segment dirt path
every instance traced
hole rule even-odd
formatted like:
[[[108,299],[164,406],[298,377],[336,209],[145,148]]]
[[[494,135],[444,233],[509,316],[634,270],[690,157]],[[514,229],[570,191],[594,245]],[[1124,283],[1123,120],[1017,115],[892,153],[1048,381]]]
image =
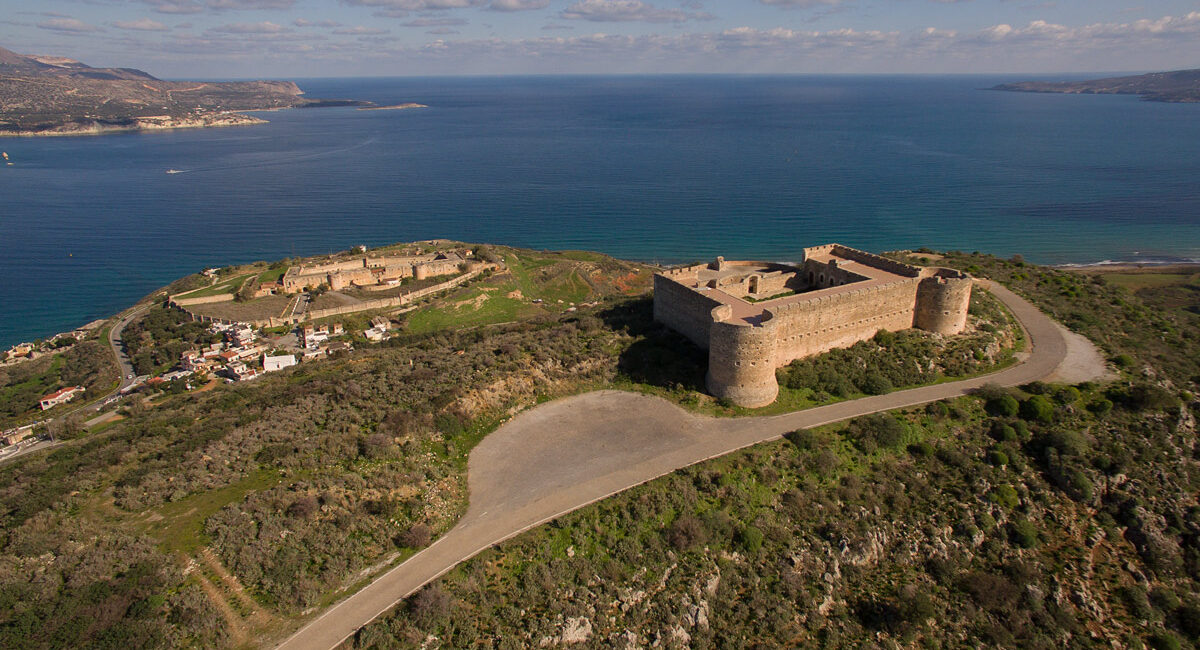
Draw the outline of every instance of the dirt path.
[[[417,554],[327,610],[279,646],[287,650],[326,650],[334,647],[403,598],[485,548],[579,508],[681,468],[758,443],[775,439],[788,431],[962,395],[986,383],[1017,385],[1052,376],[1069,357],[1080,358],[1088,352],[1075,341],[1075,354],[1059,326],[1026,301],[998,285],[991,289],[1022,324],[1032,344],[1032,352],[1018,364],[988,376],[858,399],[773,417],[729,419],[697,416],[659,398],[614,391],[601,391],[547,403],[525,412],[486,437],[470,454],[468,476],[471,501],[468,511],[452,530]],[[1081,381],[1089,363],[1069,364],[1076,381]]]

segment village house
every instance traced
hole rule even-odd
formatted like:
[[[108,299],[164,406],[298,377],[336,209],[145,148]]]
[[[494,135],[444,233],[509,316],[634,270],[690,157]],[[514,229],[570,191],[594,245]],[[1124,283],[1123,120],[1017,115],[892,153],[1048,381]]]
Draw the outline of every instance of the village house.
[[[58,390],[43,397],[39,402],[41,410],[46,410],[70,401],[80,394],[84,392],[84,387],[78,386],[74,386]]]
[[[262,357],[263,373],[272,372],[296,365],[296,357],[293,355],[288,355],[270,356],[265,353]]]

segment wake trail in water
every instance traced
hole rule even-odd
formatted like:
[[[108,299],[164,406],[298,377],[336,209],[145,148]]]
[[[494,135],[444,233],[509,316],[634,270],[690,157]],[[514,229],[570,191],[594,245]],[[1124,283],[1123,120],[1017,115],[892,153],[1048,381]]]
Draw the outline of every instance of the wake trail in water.
[[[331,149],[305,154],[295,155],[287,157],[242,164],[228,165],[215,165],[186,169],[168,169],[166,173],[173,175],[178,174],[217,171],[227,171],[276,167],[288,165],[300,162],[342,154],[357,150],[373,144],[379,140],[379,135],[376,133],[369,136],[361,142],[345,147]]]

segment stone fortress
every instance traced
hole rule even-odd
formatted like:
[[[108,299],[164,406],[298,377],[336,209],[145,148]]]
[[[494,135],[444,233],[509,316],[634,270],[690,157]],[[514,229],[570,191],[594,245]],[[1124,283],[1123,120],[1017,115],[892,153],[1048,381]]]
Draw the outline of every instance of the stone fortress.
[[[912,266],[837,244],[804,248],[804,261],[799,265],[724,260],[663,271],[654,275],[654,318],[710,352],[706,382],[709,393],[744,407],[760,407],[772,403],[779,393],[775,370],[791,361],[871,338],[878,330],[898,331],[914,327],[946,335],[959,334],[965,327],[973,280],[969,275],[953,269]]]
[[[476,266],[471,258],[471,252],[466,250],[411,256],[360,257],[352,260],[293,267],[289,268],[281,279],[282,288],[285,293],[294,293],[326,285],[332,290],[336,291],[351,287],[368,288],[387,288],[390,282],[411,277],[420,280],[437,276],[457,273],[467,266]]]

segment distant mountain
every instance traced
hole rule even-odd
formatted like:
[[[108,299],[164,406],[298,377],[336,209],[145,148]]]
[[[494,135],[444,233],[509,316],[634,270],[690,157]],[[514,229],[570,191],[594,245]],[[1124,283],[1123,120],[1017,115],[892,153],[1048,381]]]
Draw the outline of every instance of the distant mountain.
[[[1174,102],[1200,102],[1200,69],[1193,69],[1131,76],[1107,78],[1090,81],[1070,82],[1042,82],[1032,81],[998,85],[991,89],[995,90],[1026,92],[1079,94],[1137,94],[1149,101]]]
[[[129,68],[94,68],[78,61],[61,57],[21,55],[0,47],[0,135],[44,135],[98,133],[112,131],[231,125],[256,123],[262,120],[231,112],[264,110],[316,105],[364,105],[369,103],[341,100],[313,100],[302,97],[303,92],[294,82],[274,81],[225,82],[165,82],[143,71]]]

